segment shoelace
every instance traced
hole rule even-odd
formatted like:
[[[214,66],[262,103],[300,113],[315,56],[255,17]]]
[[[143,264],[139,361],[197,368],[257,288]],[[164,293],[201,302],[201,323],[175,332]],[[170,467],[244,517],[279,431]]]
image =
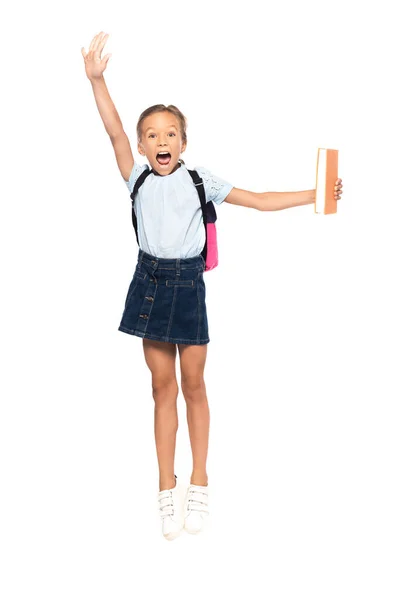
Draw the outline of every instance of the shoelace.
[[[161,492],[160,491],[158,499],[160,505],[159,509],[161,517],[170,516],[174,515],[174,507],[172,497],[172,490],[165,490]]]
[[[200,490],[194,489],[189,488],[188,496],[187,509],[192,510],[203,512],[206,514],[209,514],[208,507],[208,493]]]

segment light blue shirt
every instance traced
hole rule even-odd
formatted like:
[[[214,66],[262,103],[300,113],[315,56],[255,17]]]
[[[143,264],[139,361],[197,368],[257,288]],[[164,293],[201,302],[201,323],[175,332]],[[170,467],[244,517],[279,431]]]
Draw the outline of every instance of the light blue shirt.
[[[135,213],[137,218],[138,228],[139,247],[144,251],[159,258],[189,258],[201,254],[205,243],[205,231],[199,196],[196,188],[186,166],[182,163],[176,171],[168,175],[161,176],[150,173],[140,187],[135,200]],[[232,189],[233,185],[212,174],[206,169],[202,167],[194,167],[203,181],[207,202],[211,201],[220,205]],[[146,166],[138,164],[135,160],[129,180],[125,182],[131,194],[136,181]]]

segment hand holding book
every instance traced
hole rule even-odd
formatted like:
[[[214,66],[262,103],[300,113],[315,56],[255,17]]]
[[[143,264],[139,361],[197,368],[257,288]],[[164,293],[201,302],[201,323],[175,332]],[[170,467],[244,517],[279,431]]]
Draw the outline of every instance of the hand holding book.
[[[317,178],[315,198],[315,213],[330,214],[337,212],[337,200],[340,199],[342,191],[342,181],[338,176],[338,150],[319,148],[317,160]]]

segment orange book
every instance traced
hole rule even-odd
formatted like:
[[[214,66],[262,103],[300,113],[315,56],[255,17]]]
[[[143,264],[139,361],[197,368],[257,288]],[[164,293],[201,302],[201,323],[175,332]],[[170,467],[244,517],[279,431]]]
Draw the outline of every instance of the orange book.
[[[318,148],[316,188],[315,213],[326,214],[332,214],[337,212],[337,201],[334,197],[334,189],[335,183],[338,177],[338,150],[334,149],[330,149]]]

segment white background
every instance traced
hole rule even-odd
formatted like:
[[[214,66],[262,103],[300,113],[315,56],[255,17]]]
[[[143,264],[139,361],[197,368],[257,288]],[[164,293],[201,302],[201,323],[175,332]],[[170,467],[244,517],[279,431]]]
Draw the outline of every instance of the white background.
[[[393,3],[331,2],[153,2],[94,2],[63,5],[47,2],[21,3],[2,15],[1,167],[2,345],[0,538],[2,571],[0,590],[3,599],[77,600],[232,597],[279,600],[399,599],[399,300],[399,154],[398,32]],[[295,191],[315,188],[317,147],[338,148],[343,191],[336,216],[316,216],[312,205],[272,213],[225,204],[217,207],[220,267],[205,275],[210,332],[206,376],[211,422],[208,470],[212,519],[210,530],[196,537],[184,534],[171,544],[162,538],[157,510],[158,473],[153,432],[153,404],[150,373],[144,362],[141,339],[117,331],[137,255],[129,195],[96,106],[80,52],[100,30],[111,34],[103,54],[112,52],[104,77],[131,143],[135,159],[143,163],[136,146],[136,124],[141,111],[155,103],[176,104],[188,118],[188,148],[182,157],[190,168],[200,164],[240,188],[255,191]],[[186,484],[192,468],[184,399],[180,393],[175,473]]]

